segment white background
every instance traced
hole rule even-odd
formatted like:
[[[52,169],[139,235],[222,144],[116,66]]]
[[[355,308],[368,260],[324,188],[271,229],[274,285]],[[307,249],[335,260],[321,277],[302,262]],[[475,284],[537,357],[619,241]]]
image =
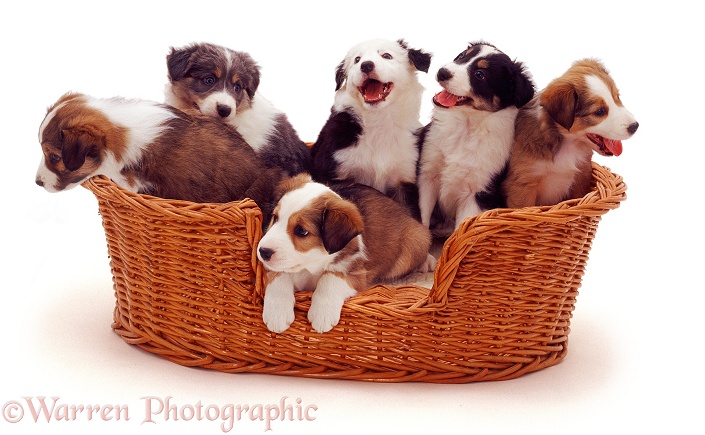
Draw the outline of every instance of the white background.
[[[277,404],[284,396],[316,407],[315,421],[273,422],[273,433],[406,433],[410,434],[599,433],[703,433],[702,315],[703,301],[702,245],[703,103],[702,27],[702,21],[686,2],[535,2],[521,1],[355,2],[183,1],[143,2],[17,2],[4,6],[0,22],[2,185],[1,312],[2,367],[0,377],[0,407],[24,397],[59,397],[64,405],[127,405],[131,421],[78,420],[71,422],[34,423],[29,415],[14,425],[0,415],[0,433],[222,433],[219,421],[145,423],[145,396],[172,397],[177,405]],[[304,140],[314,141],[332,106],[335,67],[352,44],[374,37],[401,39],[435,54],[429,74],[421,77],[426,89],[421,115],[424,122],[430,115],[430,96],[439,89],[433,78],[440,65],[453,59],[470,41],[485,39],[528,66],[539,89],[582,57],[602,58],[620,88],[622,100],[642,125],[619,157],[595,159],[626,179],[629,199],[603,217],[593,246],[573,318],[568,355],[561,364],[514,380],[460,385],[382,384],[245,374],[237,375],[181,367],[123,342],[110,328],[114,299],[105,240],[94,196],[84,188],[50,195],[33,183],[40,154],[36,133],[48,107],[66,91],[78,91],[100,97],[123,96],[162,101],[168,48],[205,40],[249,52],[262,67],[261,93],[286,113]],[[242,419],[230,433],[264,433],[265,424]]]

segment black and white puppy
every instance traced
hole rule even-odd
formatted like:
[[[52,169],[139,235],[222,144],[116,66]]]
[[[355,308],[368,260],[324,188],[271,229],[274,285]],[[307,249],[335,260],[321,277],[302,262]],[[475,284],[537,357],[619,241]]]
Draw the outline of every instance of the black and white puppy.
[[[534,96],[534,84],[522,63],[513,60],[494,46],[484,42],[472,43],[451,62],[440,68],[436,77],[443,90],[433,97],[434,106],[431,122],[419,131],[419,142],[421,149],[418,182],[421,219],[426,226],[430,226],[434,209],[437,205],[442,217],[442,222],[437,222],[442,232],[448,225],[457,228],[464,219],[492,208],[502,207],[504,202],[500,187],[502,179],[505,175],[511,147],[514,139],[515,121],[519,108],[528,102]]]
[[[310,171],[311,151],[300,138],[285,114],[276,108],[257,91],[260,81],[260,68],[249,54],[210,43],[196,43],[180,48],[173,48],[167,56],[168,82],[165,88],[165,103],[186,111],[195,109],[208,116],[218,118],[235,127],[245,140],[257,153],[267,166],[282,168],[289,176]]]
[[[413,215],[418,215],[416,177],[419,153],[414,132],[421,127],[419,116],[423,88],[417,77],[417,71],[427,72],[431,61],[431,55],[420,50],[409,48],[404,40],[392,41],[381,39],[375,39],[360,43],[351,48],[336,70],[336,91],[330,116],[324,125],[312,149],[313,165],[312,175],[317,182],[327,183],[347,180],[371,186],[405,205],[411,205]]]

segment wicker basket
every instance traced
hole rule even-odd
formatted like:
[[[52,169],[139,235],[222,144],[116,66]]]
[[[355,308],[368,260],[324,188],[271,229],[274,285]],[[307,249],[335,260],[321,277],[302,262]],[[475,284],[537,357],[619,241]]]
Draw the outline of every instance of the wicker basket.
[[[340,324],[324,335],[313,331],[306,317],[311,293],[296,294],[296,321],[281,335],[268,331],[262,320],[265,273],[254,252],[261,235],[261,212],[252,200],[222,204],[200,204],[162,199],[130,193],[99,176],[83,184],[97,196],[107,240],[116,300],[113,328],[124,340],[181,365],[194,366],[235,373],[244,372],[388,382],[414,381],[450,383],[509,379],[556,364],[566,356],[570,321],[593,237],[602,215],[626,199],[623,179],[600,165],[593,164],[594,189],[587,196],[550,207],[493,210],[468,220],[444,243],[431,290],[418,286],[376,286],[351,298],[343,307]]]

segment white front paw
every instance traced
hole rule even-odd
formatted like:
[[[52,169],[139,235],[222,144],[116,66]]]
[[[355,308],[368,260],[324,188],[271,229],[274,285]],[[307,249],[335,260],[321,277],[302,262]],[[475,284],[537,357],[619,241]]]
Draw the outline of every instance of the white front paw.
[[[311,305],[308,312],[308,318],[314,330],[320,333],[328,332],[332,329],[339,323],[341,316],[341,312],[343,305],[347,299],[357,292],[342,278],[330,273],[324,273],[319,280],[317,287],[312,296]]]
[[[308,314],[308,318],[314,330],[320,333],[328,332],[336,326],[340,320],[340,316],[342,307],[342,303],[335,303],[338,301],[315,299],[313,299]]]
[[[279,275],[270,282],[267,286],[265,292],[263,311],[262,318],[268,329],[273,332],[280,333],[288,329],[295,319],[294,307],[295,301],[293,283],[288,275]]]
[[[293,307],[289,307],[287,304],[275,303],[267,303],[266,298],[263,310],[263,320],[269,330],[273,332],[280,333],[288,329],[293,322],[295,318]]]

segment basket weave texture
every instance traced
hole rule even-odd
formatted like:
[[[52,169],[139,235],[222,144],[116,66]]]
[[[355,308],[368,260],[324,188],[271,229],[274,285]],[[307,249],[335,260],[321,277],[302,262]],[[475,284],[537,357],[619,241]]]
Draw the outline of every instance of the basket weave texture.
[[[555,206],[492,210],[465,221],[444,243],[431,289],[410,284],[401,286],[378,285],[356,295],[344,304],[339,324],[331,331],[320,335],[311,328],[306,316],[310,303],[311,292],[296,293],[296,321],[282,335],[268,331],[261,318],[266,276],[255,254],[261,232],[261,211],[252,200],[220,204],[201,204],[157,198],[128,192],[101,176],[83,183],[96,196],[106,235],[116,299],[113,328],[123,340],[176,363],[234,373],[242,372],[386,382],[416,381],[442,383],[463,383],[487,380],[506,380],[556,364],[565,357],[571,317],[595,232],[602,215],[615,208],[626,198],[626,187],[621,177],[593,162],[594,189],[583,198],[563,202]]]

